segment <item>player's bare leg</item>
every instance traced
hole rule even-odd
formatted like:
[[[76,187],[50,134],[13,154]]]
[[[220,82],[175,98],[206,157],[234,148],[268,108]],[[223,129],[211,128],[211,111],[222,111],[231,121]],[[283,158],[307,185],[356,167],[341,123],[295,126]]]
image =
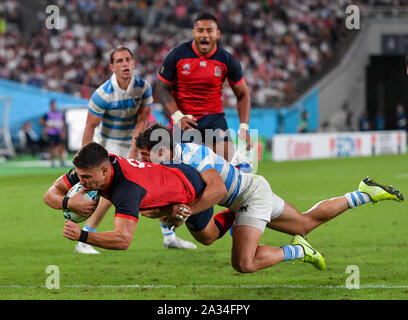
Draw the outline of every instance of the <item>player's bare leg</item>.
[[[53,143],[52,145],[48,147],[49,158],[51,165],[51,167],[55,167],[55,161],[56,151],[55,149],[56,147]]]
[[[270,221],[267,225],[269,228],[293,235],[306,235],[320,225],[334,218],[349,209],[349,205],[345,196],[343,196],[321,201],[312,207],[311,209],[304,213],[302,213],[289,203],[285,202],[284,210],[280,216]]]
[[[219,230],[216,225],[213,218],[212,218],[208,224],[203,230],[199,231],[194,231],[190,230],[191,235],[200,243],[208,246],[212,244],[214,241],[218,239],[219,235]]]
[[[395,187],[380,184],[367,177],[360,182],[358,190],[346,193],[344,196],[333,198],[319,202],[306,212],[302,214],[293,206],[285,201],[285,206],[282,214],[268,223],[267,227],[294,235],[298,234],[303,235],[307,234],[320,225],[336,217],[347,210],[372,202],[374,203],[386,200],[392,200],[400,202],[405,201],[403,196]]]
[[[190,231],[193,237],[199,242],[205,245],[211,245],[215,241],[220,238],[230,229],[234,222],[235,217],[233,212],[231,212],[228,208],[219,212],[213,216],[207,225],[203,230],[199,231]]]
[[[56,152],[61,165],[62,166],[64,166],[64,157],[63,159],[65,149],[64,144],[58,144],[56,147]]]
[[[251,226],[241,225],[235,225],[233,229],[233,240],[231,262],[234,269],[243,273],[249,273],[258,271],[258,270],[272,266],[284,260],[284,252],[282,248],[259,244],[259,241],[263,233],[260,229]]]
[[[320,271],[326,268],[325,262],[321,254],[308,243],[303,237],[296,235],[293,239],[291,244],[279,247],[275,247],[258,243],[263,233],[263,228],[254,227],[259,224],[259,220],[247,217],[248,225],[238,223],[233,229],[233,243],[231,259],[232,265],[238,272],[247,273],[255,272],[261,269],[269,267],[284,261],[297,260],[311,264]],[[238,220],[243,221],[241,216]]]

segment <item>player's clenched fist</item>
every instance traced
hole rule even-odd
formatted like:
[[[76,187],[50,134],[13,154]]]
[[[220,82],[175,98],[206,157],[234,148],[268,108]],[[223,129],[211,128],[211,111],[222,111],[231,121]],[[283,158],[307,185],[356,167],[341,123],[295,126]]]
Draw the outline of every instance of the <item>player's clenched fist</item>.
[[[75,223],[71,221],[65,220],[65,223],[63,231],[63,236],[68,239],[76,241],[79,240],[81,232],[80,227]]]
[[[171,216],[174,217],[184,220],[188,218],[191,214],[191,210],[187,205],[183,204],[177,204],[172,206],[172,212]]]

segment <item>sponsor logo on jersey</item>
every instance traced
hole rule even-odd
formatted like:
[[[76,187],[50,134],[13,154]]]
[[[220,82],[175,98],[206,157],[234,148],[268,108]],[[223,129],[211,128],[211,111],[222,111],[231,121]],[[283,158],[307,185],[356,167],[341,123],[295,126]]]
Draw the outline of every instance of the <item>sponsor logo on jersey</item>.
[[[214,73],[216,77],[221,77],[222,75],[222,70],[220,66],[215,66]]]
[[[183,70],[181,73],[186,75],[190,74],[189,69],[190,71],[190,64],[187,63],[182,66]]]

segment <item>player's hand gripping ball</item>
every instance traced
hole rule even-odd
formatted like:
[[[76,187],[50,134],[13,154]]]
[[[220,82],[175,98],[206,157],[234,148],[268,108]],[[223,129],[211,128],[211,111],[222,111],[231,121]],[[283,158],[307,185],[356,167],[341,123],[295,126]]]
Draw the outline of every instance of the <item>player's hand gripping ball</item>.
[[[82,215],[69,209],[63,210],[64,219],[78,223],[82,222],[88,219],[93,213],[93,212],[85,216]],[[101,193],[97,190],[93,190],[95,191],[88,191],[83,193],[82,198],[87,201],[95,201],[99,202],[100,194]],[[78,183],[72,187],[67,194],[67,198],[71,198],[83,189],[83,186]]]

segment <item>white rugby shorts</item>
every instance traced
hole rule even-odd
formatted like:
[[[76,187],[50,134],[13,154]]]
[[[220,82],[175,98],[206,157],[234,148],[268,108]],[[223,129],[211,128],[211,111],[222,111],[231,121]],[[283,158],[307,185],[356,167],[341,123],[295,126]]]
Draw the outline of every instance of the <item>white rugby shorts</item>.
[[[283,211],[285,203],[284,200],[273,192],[267,180],[263,177],[259,175],[245,175],[248,176],[252,176],[251,181],[247,189],[235,200],[230,208],[235,214],[235,225],[247,225],[252,226],[264,231],[267,223],[281,215]]]

